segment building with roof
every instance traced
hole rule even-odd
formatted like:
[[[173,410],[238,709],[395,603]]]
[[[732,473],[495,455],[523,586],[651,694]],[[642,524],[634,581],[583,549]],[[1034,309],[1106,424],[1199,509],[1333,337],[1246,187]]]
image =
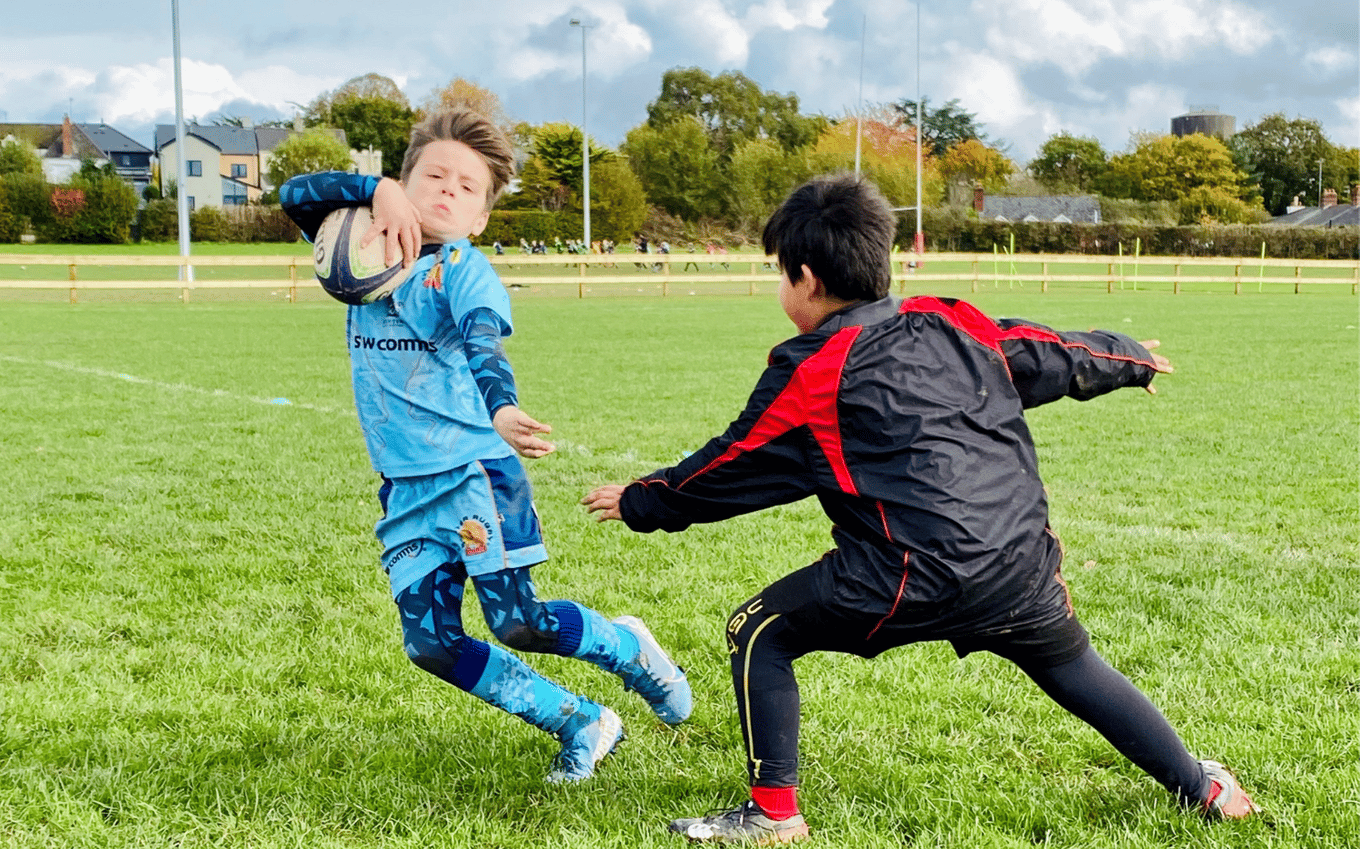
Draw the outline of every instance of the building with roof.
[[[99,167],[112,164],[117,174],[132,185],[139,196],[151,181],[153,151],[107,124],[72,123],[67,115],[61,124],[0,123],[0,140],[12,140],[29,145],[41,157],[45,180],[55,184],[68,182],[80,169],[83,162],[89,160]]]
[[[273,188],[267,177],[271,152],[285,139],[300,132],[300,128],[238,126],[204,126],[191,124],[185,126],[185,176],[179,174],[175,125],[156,125],[155,144],[163,181],[174,181],[186,194],[191,210],[201,206],[241,205],[256,200]],[[350,155],[356,173],[381,175],[381,151],[355,151],[351,149]],[[326,130],[343,143],[348,141],[343,129]]]
[[[1285,215],[1274,217],[1266,224],[1276,226],[1299,227],[1319,227],[1360,226],[1360,185],[1352,185],[1350,192],[1350,204],[1338,204],[1338,195],[1334,189],[1327,189],[1323,193],[1321,206],[1300,206],[1298,196],[1288,207]]]
[[[1098,224],[1101,220],[1099,199],[1092,195],[1016,197],[988,196],[978,186],[974,191],[974,209],[981,219],[1009,222],[1023,221],[1030,222],[1049,222]]]

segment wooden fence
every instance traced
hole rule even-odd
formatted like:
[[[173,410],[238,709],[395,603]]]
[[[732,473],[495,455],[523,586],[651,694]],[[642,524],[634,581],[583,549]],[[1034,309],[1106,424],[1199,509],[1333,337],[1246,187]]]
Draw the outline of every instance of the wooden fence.
[[[1039,290],[1103,287],[1109,293],[1117,290],[1182,292],[1187,287],[1230,286],[1235,294],[1284,285],[1299,293],[1307,288],[1348,286],[1351,294],[1360,293],[1360,260],[1300,260],[1241,258],[1134,257],[1067,255],[926,254],[919,268],[914,254],[894,254],[893,281],[898,290],[925,291],[935,284],[966,285],[973,293],[984,287],[1038,286]],[[186,303],[198,289],[286,289],[288,301],[297,301],[299,290],[317,290],[309,256],[81,256],[0,254],[0,289],[67,289],[71,303],[77,303],[80,290],[175,290]],[[669,254],[555,255],[507,255],[489,257],[509,289],[571,293],[577,297],[628,290],[656,292],[663,296],[695,291],[694,284],[721,284],[722,290],[756,294],[773,292],[780,280],[774,258],[758,254]]]

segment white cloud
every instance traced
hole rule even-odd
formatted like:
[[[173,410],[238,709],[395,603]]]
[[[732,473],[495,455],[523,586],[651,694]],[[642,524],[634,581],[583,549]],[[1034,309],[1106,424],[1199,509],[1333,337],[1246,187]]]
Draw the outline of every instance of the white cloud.
[[[1147,0],[1135,3],[1111,0],[974,0],[971,11],[975,20],[986,21],[985,43],[1001,57],[1028,64],[1053,63],[1074,75],[1107,58],[1148,57],[1184,59],[1198,50],[1225,49],[1238,54],[1253,54],[1272,39],[1273,26],[1261,13],[1230,0]]]
[[[305,75],[283,67],[273,66],[248,70],[238,76],[221,64],[184,59],[182,63],[183,106],[186,117],[206,116],[232,101],[257,102],[288,113],[290,101],[304,104],[322,91],[334,87],[344,80],[337,78]],[[173,59],[162,58],[152,63],[112,66],[98,74],[89,91],[95,98],[94,108],[100,118],[110,123],[122,121],[147,123],[175,110]]]
[[[956,98],[975,109],[979,120],[988,126],[1013,127],[1033,114],[1027,95],[1013,68],[987,53],[958,50],[948,64],[954,73],[946,80],[947,98]]]
[[[753,33],[763,28],[772,28],[786,31],[804,27],[816,29],[825,29],[829,23],[826,13],[833,4],[830,0],[807,0],[791,3],[786,0],[767,0],[748,9],[744,18],[748,32]]]
[[[1184,90],[1156,84],[1143,84],[1128,88],[1124,103],[1105,117],[1106,126],[1124,126],[1131,141],[1134,133],[1149,132],[1166,135],[1170,130],[1170,118],[1181,113],[1186,107],[1186,99]]]
[[[28,103],[42,98],[64,101],[70,92],[80,91],[95,83],[96,73],[85,68],[65,66],[41,66],[34,64],[6,64],[0,65],[0,100],[9,103]]]
[[[353,76],[373,72],[392,77],[415,102],[454,77],[465,77],[505,96],[507,112],[529,121],[558,120],[578,108],[582,34],[566,22],[574,16],[588,22],[591,128],[612,145],[645,116],[645,105],[665,69],[697,65],[711,73],[740,70],[766,90],[797,94],[804,111],[838,114],[856,107],[862,25],[867,20],[863,75],[865,103],[893,102],[923,93],[938,105],[955,96],[1021,158],[1059,130],[1098,137],[1107,148],[1123,146],[1130,130],[1166,131],[1169,119],[1189,105],[1178,86],[1194,92],[1191,102],[1216,102],[1244,123],[1274,111],[1319,117],[1336,143],[1357,144],[1355,5],[1315,0],[1282,4],[1265,0],[969,0],[951,5],[891,0],[505,0],[494,3],[432,6],[416,28],[371,18],[357,0],[333,0],[323,21],[296,6],[239,0],[233,5],[184,10],[186,114],[205,117],[223,108],[292,114],[288,102],[304,103]],[[58,16],[24,5],[0,37],[0,115],[11,121],[57,120],[69,108],[76,120],[107,120],[134,134],[173,115],[173,79],[167,12],[127,26],[107,6],[75,0]],[[915,54],[919,3],[922,57]]]
[[[1329,136],[1330,140],[1337,144],[1352,147],[1360,147],[1360,97],[1355,96],[1335,100],[1339,120],[1328,120],[1323,123],[1333,125],[1333,129]]]
[[[858,96],[858,50],[850,57],[844,49],[844,43],[833,35],[816,30],[801,29],[791,32],[783,42],[783,49],[780,54],[780,80],[776,85],[757,79],[762,88],[783,94],[792,93],[799,97],[801,111],[823,111],[833,114],[853,112]],[[875,99],[871,75],[867,80],[866,101],[871,102]],[[893,99],[900,98],[901,94],[894,94]]]
[[[685,4],[683,9],[669,9],[674,35],[700,52],[700,56],[696,56],[696,65],[711,64],[718,70],[743,67],[749,55],[750,40],[748,32],[738,19],[731,14],[721,0],[695,0]],[[678,4],[667,2],[658,5],[672,7]]]
[[[474,30],[485,30],[486,43],[476,54],[496,63],[486,69],[486,75],[518,83],[549,75],[580,75],[582,30],[567,24],[573,18],[585,23],[588,71],[591,77],[613,78],[647,60],[654,49],[651,34],[629,19],[628,8],[617,3],[593,3],[583,12],[579,5],[558,0],[531,4],[517,3],[516,17],[523,21],[557,22],[561,29],[555,36],[545,27],[504,26],[504,11],[497,6],[487,7],[486,13],[458,13],[459,25]],[[466,54],[458,47],[448,50],[455,62],[466,63]],[[461,69],[449,75],[473,78],[480,76]],[[449,73],[446,66],[439,73]]]
[[[128,120],[143,122],[154,120],[156,115],[174,109],[173,61],[164,57],[153,64],[110,67],[100,75],[98,106],[106,121]],[[183,60],[182,67],[183,107],[186,116],[203,116],[213,111],[226,102],[247,97],[247,92],[233,81],[231,74],[225,67],[191,60]]]
[[[589,32],[589,63],[592,76],[597,73],[606,78],[616,77],[648,59],[653,51],[652,38],[646,30],[622,16],[602,20],[598,26]]]
[[[237,76],[236,80],[240,88],[248,92],[251,100],[273,106],[283,111],[288,111],[288,103],[299,103],[305,105],[323,91],[332,90],[347,81],[349,77],[330,75],[303,74],[284,66],[273,65],[266,67],[247,70]],[[389,76],[402,89],[408,80],[399,74]]]
[[[946,48],[949,56],[946,66],[951,74],[941,81],[942,92],[938,97],[937,107],[947,100],[957,98],[966,109],[973,112],[991,140],[1007,143],[1009,154],[1022,161],[1057,129],[1048,129],[1057,122],[1048,106],[1035,103],[1018,78],[1013,67],[1002,62],[987,52],[971,51],[957,44],[947,44]]]
[[[620,21],[602,27],[602,34],[607,36],[606,46],[613,52],[617,51],[624,61],[632,61],[649,55],[653,48],[651,36],[641,27],[628,21]]]
[[[1304,64],[1317,71],[1326,74],[1335,73],[1349,69],[1353,70],[1356,63],[1356,56],[1355,52],[1332,46],[1328,46],[1308,51],[1303,58]]]

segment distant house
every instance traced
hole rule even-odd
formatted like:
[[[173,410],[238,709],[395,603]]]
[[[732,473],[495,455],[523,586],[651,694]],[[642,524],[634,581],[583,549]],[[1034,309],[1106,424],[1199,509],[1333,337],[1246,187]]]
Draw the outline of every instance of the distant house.
[[[67,115],[61,124],[0,124],[0,140],[11,139],[28,144],[41,157],[45,177],[49,183],[65,183],[79,170],[84,160],[90,160],[99,168],[111,163],[118,175],[131,184],[139,196],[151,181],[153,151],[106,124],[72,123]]]
[[[1022,222],[1101,223],[1099,198],[1089,195],[1020,197],[996,197],[986,196],[981,188],[974,188],[974,208],[981,219],[1008,222]]]
[[[241,205],[258,199],[273,187],[267,177],[271,153],[282,141],[301,130],[285,128],[185,125],[185,175],[181,178],[179,171],[175,125],[157,125],[155,129],[156,151],[163,181],[174,181],[186,194],[191,210],[201,206]],[[381,153],[376,151],[351,151],[350,156],[357,174],[381,174]],[[326,130],[342,142],[348,142],[344,130]]]
[[[1360,226],[1360,186],[1352,185],[1351,190],[1350,204],[1338,204],[1338,197],[1336,191],[1332,189],[1324,190],[1321,207],[1300,206],[1297,196],[1288,208],[1285,215],[1275,217],[1265,223],[1269,225],[1295,227],[1302,226],[1319,227]]]

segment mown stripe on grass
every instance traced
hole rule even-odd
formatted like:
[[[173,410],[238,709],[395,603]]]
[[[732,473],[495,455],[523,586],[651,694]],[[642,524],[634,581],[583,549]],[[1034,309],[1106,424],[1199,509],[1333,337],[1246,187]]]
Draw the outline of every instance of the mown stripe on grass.
[[[338,408],[301,402],[294,402],[286,398],[261,398],[243,395],[222,389],[212,389],[181,383],[170,383],[76,364],[50,360],[36,360],[0,354],[0,361],[31,367],[43,367],[131,383],[171,392],[181,392],[227,400],[274,406],[289,406],[325,414],[354,416],[353,410],[348,408]]]

